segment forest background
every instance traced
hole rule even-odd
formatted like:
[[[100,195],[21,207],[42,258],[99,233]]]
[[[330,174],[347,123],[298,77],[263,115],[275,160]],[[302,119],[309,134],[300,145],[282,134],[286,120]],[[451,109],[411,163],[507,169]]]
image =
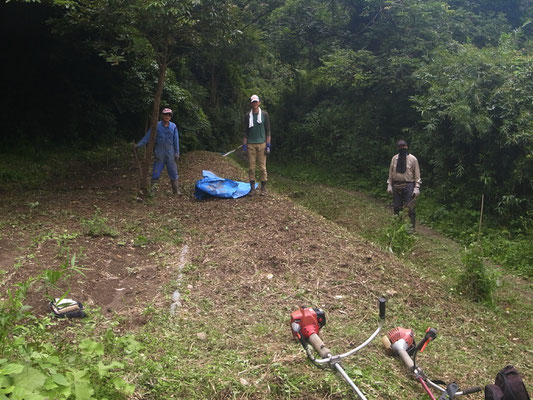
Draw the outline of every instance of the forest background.
[[[120,140],[138,140],[150,125],[150,118],[160,105],[174,109],[183,153],[194,150],[229,151],[240,144],[242,119],[251,94],[258,94],[273,120],[272,159],[285,174],[331,170],[329,181],[384,197],[388,165],[398,139],[406,139],[421,165],[424,199],[418,214],[427,223],[467,245],[482,238],[484,254],[521,275],[533,275],[533,122],[532,1],[524,0],[385,1],[381,0],[331,1],[309,0],[275,0],[266,2],[190,0],[184,1],[54,1],[1,3],[1,31],[7,47],[1,55],[4,68],[2,105],[3,133],[0,142],[4,163],[0,175],[1,184],[52,179],[57,170],[38,167],[54,153],[101,146]],[[29,174],[21,172],[20,164],[33,171]]]
[[[421,333],[430,325],[439,329],[439,338],[422,359],[431,374],[464,386],[489,383],[506,363],[517,365],[531,389],[531,277],[533,273],[533,122],[532,1],[298,0],[249,1],[201,0],[35,0],[0,2],[0,28],[3,40],[2,131],[0,143],[0,398],[152,399],[167,398],[346,398],[348,389],[334,376],[312,367],[291,337],[286,317],[301,303],[323,307],[329,314],[324,336],[334,349],[347,348],[375,328],[373,297],[388,297],[388,327],[404,323]],[[219,156],[240,146],[242,122],[252,94],[258,94],[273,123],[272,151],[269,161],[271,195],[234,201],[195,201],[191,192],[204,167],[242,181],[243,152]],[[152,197],[139,198],[132,146],[154,124],[162,107],[172,107],[181,138],[180,180],[185,196],[171,197],[163,184]],[[418,205],[419,234],[409,235],[384,204],[388,166],[398,138],[406,139],[421,164],[423,183]],[[371,398],[423,398],[424,392],[377,346],[370,346],[345,367]],[[82,299],[89,317],[79,320],[54,319],[49,313],[49,300],[60,295]],[[178,316],[167,312],[170,298],[179,307]],[[425,225],[436,228],[454,240],[446,240]]]

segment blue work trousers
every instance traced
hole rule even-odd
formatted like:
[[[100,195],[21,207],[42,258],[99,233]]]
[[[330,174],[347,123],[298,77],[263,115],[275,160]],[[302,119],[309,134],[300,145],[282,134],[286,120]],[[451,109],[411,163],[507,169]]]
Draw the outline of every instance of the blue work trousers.
[[[153,164],[152,173],[152,180],[158,180],[162,172],[164,167],[166,166],[167,170],[170,180],[178,180],[178,175],[177,166],[174,157],[167,156],[163,159],[155,159]]]

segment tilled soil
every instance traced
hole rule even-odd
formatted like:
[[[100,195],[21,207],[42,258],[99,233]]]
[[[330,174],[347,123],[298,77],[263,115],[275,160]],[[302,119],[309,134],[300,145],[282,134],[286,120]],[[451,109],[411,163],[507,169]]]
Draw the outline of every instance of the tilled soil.
[[[181,249],[187,244],[186,262],[202,264],[211,263],[209,286],[198,285],[196,296],[215,287],[221,292],[215,301],[227,301],[228,296],[245,296],[261,288],[261,282],[267,275],[269,284],[276,283],[285,294],[305,290],[312,292],[328,290],[337,294],[350,290],[366,292],[380,289],[369,285],[370,280],[381,286],[387,281],[383,266],[388,257],[363,240],[355,240],[342,229],[296,205],[287,198],[270,191],[267,196],[258,196],[229,200],[222,199],[196,200],[193,195],[195,182],[202,177],[202,170],[209,170],[221,177],[242,181],[246,180],[246,173],[231,160],[211,152],[195,152],[184,155],[179,163],[181,196],[173,196],[167,179],[163,177],[154,197],[143,202],[137,195],[137,170],[133,162],[114,165],[81,165],[71,171],[69,178],[37,191],[13,191],[2,194],[0,205],[2,216],[0,243],[0,269],[6,271],[2,281],[3,294],[16,283],[35,279],[26,299],[38,315],[49,312],[48,299],[64,295],[79,301],[89,309],[100,309],[104,315],[120,314],[129,317],[130,323],[143,324],[142,312],[148,304],[166,308],[170,302],[169,293],[176,276]],[[63,270],[63,274],[55,283],[46,271]],[[88,232],[99,223],[113,232]]]

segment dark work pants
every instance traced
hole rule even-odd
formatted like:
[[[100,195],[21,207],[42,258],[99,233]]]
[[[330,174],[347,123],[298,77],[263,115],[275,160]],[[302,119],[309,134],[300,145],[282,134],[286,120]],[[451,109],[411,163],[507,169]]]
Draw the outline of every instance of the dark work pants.
[[[393,200],[394,214],[398,214],[404,207],[408,207],[408,213],[412,227],[414,228],[415,226],[416,213],[415,210],[416,201],[413,197],[413,191],[415,186],[415,182],[399,183],[394,183],[394,181],[392,185],[393,191]]]

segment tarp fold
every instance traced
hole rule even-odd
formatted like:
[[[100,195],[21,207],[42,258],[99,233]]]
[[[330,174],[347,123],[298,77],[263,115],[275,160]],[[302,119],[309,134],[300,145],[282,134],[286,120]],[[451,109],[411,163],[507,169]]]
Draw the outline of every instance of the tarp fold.
[[[202,170],[203,179],[198,180],[195,185],[195,192],[194,194],[197,199],[202,200],[212,197],[225,198],[232,198],[234,199],[242,197],[248,194],[250,190],[250,184],[248,183],[236,181],[219,177],[210,171],[206,170]],[[256,188],[259,184],[255,184]]]

